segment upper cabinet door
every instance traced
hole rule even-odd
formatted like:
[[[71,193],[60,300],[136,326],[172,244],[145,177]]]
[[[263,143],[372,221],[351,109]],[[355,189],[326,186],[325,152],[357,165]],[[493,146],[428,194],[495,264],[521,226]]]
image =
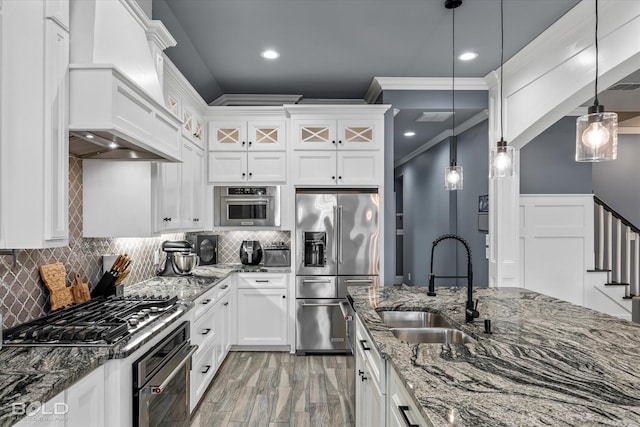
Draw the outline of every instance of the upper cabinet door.
[[[284,150],[286,142],[285,124],[285,120],[266,120],[264,121],[249,121],[247,125],[248,133],[248,146],[249,150],[257,150],[261,151],[274,150]]]
[[[208,181],[211,183],[246,183],[247,179],[247,152],[210,152],[208,159]]]
[[[300,120],[294,121],[293,130],[293,141],[295,150],[306,149],[314,150],[325,149],[336,149],[337,142],[336,137],[336,120]]]
[[[246,151],[247,147],[247,142],[246,121],[212,121],[209,125],[209,150],[214,151]]]
[[[379,149],[380,147],[381,135],[379,135],[379,122],[376,120],[370,120],[364,119],[362,120],[338,120],[338,148],[352,150],[362,149],[366,150]]]

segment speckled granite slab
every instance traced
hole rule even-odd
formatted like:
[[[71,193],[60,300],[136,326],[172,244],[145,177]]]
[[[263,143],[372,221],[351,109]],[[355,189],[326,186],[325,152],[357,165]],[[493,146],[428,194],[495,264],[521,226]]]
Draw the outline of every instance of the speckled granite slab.
[[[348,288],[356,310],[371,333],[378,348],[404,380],[426,418],[435,425],[496,426],[589,426],[593,425],[640,426],[640,325],[619,319],[533,292],[518,288],[474,289],[474,297],[479,299],[480,318],[470,325],[463,322],[467,288],[437,288],[437,297],[427,297],[426,289],[401,286],[370,290],[357,287]],[[398,340],[382,322],[377,311],[386,310],[423,310],[440,312],[454,322],[460,329],[476,338],[477,343],[452,345],[432,344],[407,344]],[[493,334],[485,334],[482,319],[491,318]]]

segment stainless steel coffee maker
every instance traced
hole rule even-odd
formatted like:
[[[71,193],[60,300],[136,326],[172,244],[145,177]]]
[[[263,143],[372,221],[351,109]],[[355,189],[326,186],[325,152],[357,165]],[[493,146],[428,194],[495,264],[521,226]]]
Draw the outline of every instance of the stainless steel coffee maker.
[[[193,246],[189,241],[165,241],[162,245],[162,249],[166,254],[164,265],[165,266],[156,273],[161,276],[182,276],[191,275],[194,268],[196,268],[199,264],[199,258],[197,254],[191,253]]]

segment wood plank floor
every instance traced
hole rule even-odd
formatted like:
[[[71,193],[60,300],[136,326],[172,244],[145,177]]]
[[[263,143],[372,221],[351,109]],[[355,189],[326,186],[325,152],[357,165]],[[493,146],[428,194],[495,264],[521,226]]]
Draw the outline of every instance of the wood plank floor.
[[[208,427],[212,426],[229,427],[245,426],[286,427],[353,426],[354,417],[353,412],[354,405],[349,394],[349,388],[353,381],[352,372],[347,370],[347,356],[339,355],[319,355],[297,356],[282,352],[230,352],[191,419],[191,427]]]

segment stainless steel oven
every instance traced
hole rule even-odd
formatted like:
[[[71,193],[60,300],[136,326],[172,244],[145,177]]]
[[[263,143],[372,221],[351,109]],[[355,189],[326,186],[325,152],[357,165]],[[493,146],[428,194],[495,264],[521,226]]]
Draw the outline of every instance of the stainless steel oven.
[[[138,427],[165,426],[188,426],[190,413],[190,382],[191,356],[197,350],[197,346],[191,346],[189,339],[189,322],[185,321],[152,349],[144,355],[133,364],[133,425]]]
[[[214,224],[217,226],[280,226],[280,186],[242,187],[232,187],[216,186],[214,189],[214,213]]]

